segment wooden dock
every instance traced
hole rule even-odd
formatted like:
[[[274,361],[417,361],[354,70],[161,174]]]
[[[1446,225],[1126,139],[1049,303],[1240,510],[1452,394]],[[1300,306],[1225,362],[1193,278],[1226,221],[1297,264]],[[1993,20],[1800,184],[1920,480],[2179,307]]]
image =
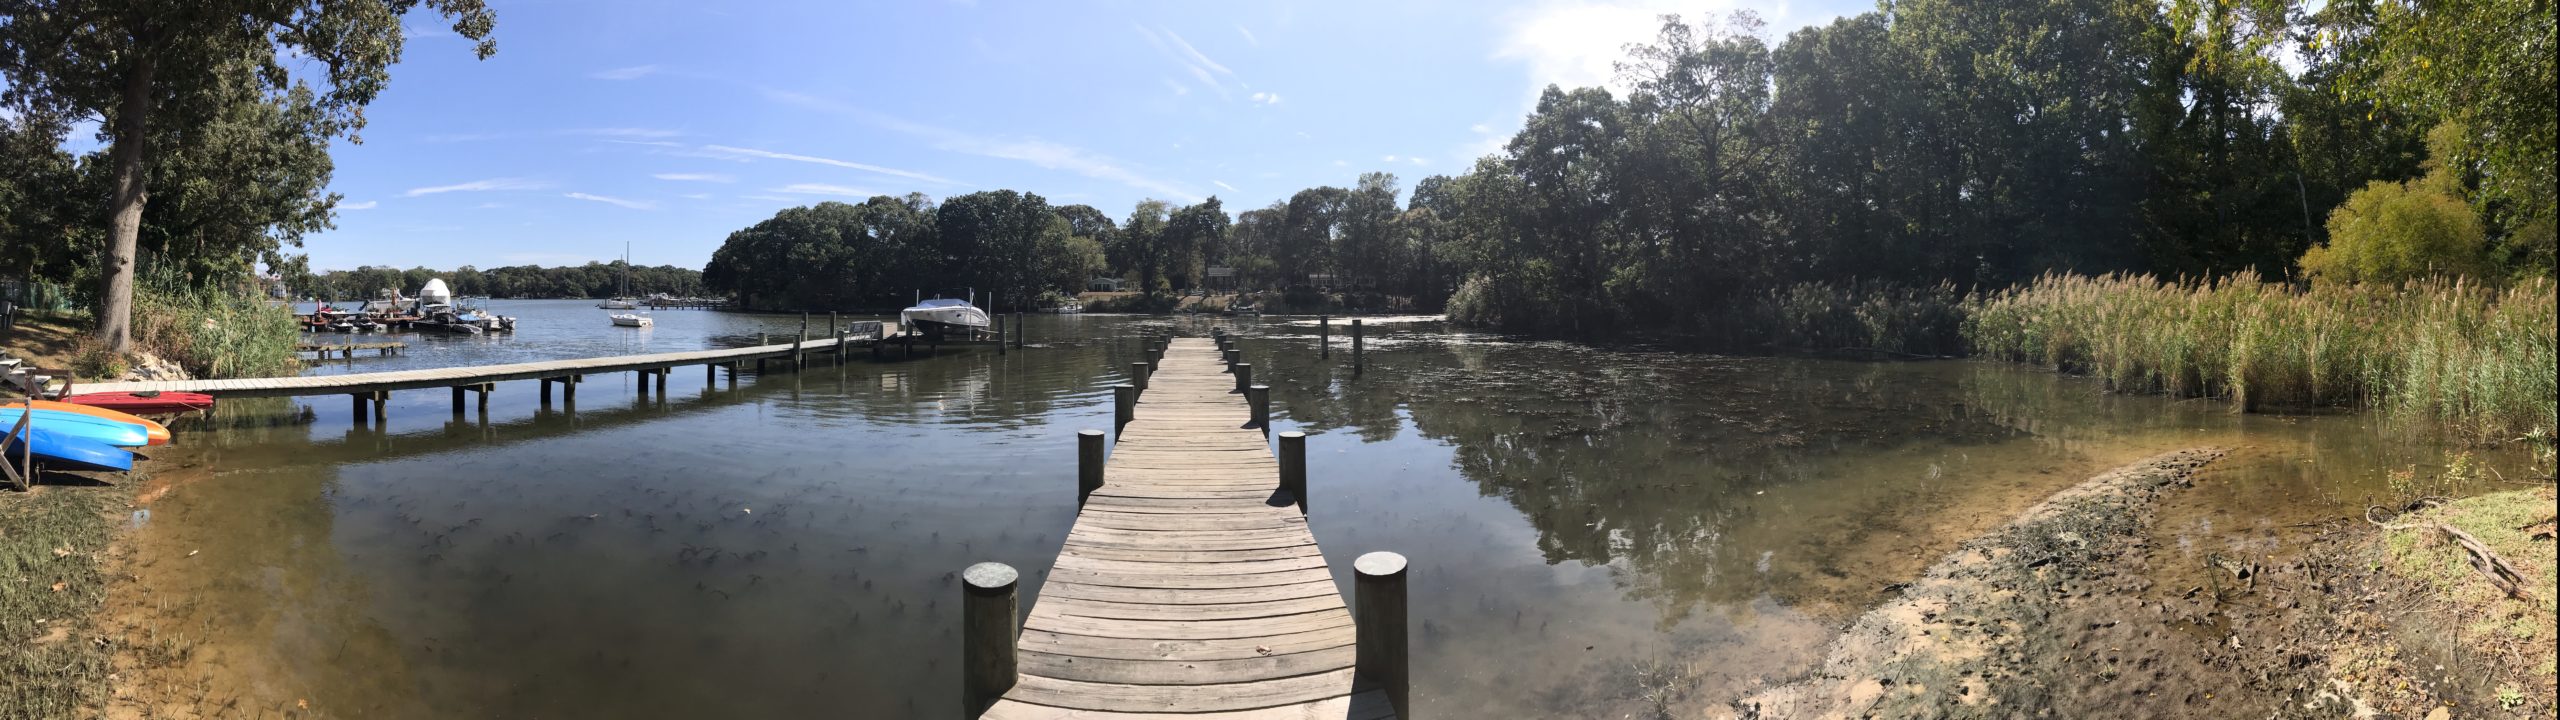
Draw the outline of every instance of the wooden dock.
[[[297,353],[307,352],[316,354],[316,359],[325,360],[334,354],[346,359],[352,359],[356,352],[370,350],[383,357],[400,353],[406,346],[406,342],[396,341],[378,342],[324,343],[301,343],[296,346]]]
[[[1304,497],[1304,435],[1285,432],[1276,457],[1267,441],[1268,387],[1250,385],[1250,365],[1223,339],[1181,338],[1146,349],[1150,361],[1132,364],[1131,383],[1115,388],[1121,428],[1106,463],[1099,430],[1080,436],[1081,510],[1034,605],[1015,634],[1014,570],[988,562],[966,572],[964,685],[968,710],[986,719],[1167,718],[1366,720],[1397,717],[1404,703],[1403,557],[1375,552],[1358,561],[1359,622],[1347,606],[1308,526]]]

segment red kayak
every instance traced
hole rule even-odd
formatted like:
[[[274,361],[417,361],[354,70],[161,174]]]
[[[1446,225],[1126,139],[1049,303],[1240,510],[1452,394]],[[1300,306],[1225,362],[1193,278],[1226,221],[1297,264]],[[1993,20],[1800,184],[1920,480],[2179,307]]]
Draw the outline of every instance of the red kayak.
[[[207,394],[183,392],[122,392],[88,393],[62,398],[62,402],[83,405],[138,415],[181,413],[209,409],[214,405],[214,398]]]

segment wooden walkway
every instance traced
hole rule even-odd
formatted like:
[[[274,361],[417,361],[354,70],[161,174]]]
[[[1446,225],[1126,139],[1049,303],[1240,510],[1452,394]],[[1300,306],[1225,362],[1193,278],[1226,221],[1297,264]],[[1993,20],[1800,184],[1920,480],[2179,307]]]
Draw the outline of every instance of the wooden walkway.
[[[834,341],[820,338],[804,345],[789,343],[736,348],[491,365],[332,375],[207,380],[82,383],[77,392],[196,392],[222,397],[260,397],[356,394],[413,389],[465,386],[528,379],[551,379],[620,371],[656,371],[681,366],[710,365],[834,352]],[[868,340],[857,340],[855,347],[868,347]]]
[[[1019,634],[1017,680],[981,716],[990,719],[1165,718],[1369,720],[1396,716],[1388,694],[1357,670],[1359,634],[1297,500],[1279,489],[1280,468],[1245,400],[1209,338],[1172,339],[1104,466],[1102,485],[1089,494]]]

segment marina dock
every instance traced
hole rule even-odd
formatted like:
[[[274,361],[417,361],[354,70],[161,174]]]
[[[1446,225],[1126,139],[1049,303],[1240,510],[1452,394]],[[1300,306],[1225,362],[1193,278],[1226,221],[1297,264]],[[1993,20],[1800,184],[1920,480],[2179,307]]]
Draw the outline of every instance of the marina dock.
[[[1144,717],[1376,719],[1398,717],[1405,704],[1404,558],[1391,553],[1368,553],[1356,563],[1357,614],[1347,605],[1308,526],[1303,434],[1282,433],[1276,456],[1268,441],[1269,388],[1251,383],[1251,366],[1224,339],[1180,338],[1144,348],[1149,361],[1132,364],[1129,383],[1115,387],[1117,438],[1105,461],[1100,430],[1079,435],[1081,509],[1038,598],[1016,633],[1015,570],[985,562],[965,572],[964,686],[969,713],[999,719]]]
[[[387,357],[401,352],[406,346],[406,342],[394,341],[378,342],[324,343],[301,343],[296,346],[296,353],[315,353],[316,359],[325,360],[334,355],[347,359],[352,359],[357,351],[374,351],[378,356]]]

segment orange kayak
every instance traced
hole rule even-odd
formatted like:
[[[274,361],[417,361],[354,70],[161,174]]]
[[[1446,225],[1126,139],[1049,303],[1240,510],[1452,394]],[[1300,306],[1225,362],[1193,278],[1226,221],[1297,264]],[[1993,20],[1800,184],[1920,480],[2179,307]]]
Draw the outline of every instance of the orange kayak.
[[[55,401],[37,400],[32,402],[36,409],[74,413],[139,425],[146,429],[149,445],[166,445],[172,440],[168,429],[158,422],[121,412],[79,404]],[[11,406],[22,407],[26,405],[26,400],[10,403]]]

